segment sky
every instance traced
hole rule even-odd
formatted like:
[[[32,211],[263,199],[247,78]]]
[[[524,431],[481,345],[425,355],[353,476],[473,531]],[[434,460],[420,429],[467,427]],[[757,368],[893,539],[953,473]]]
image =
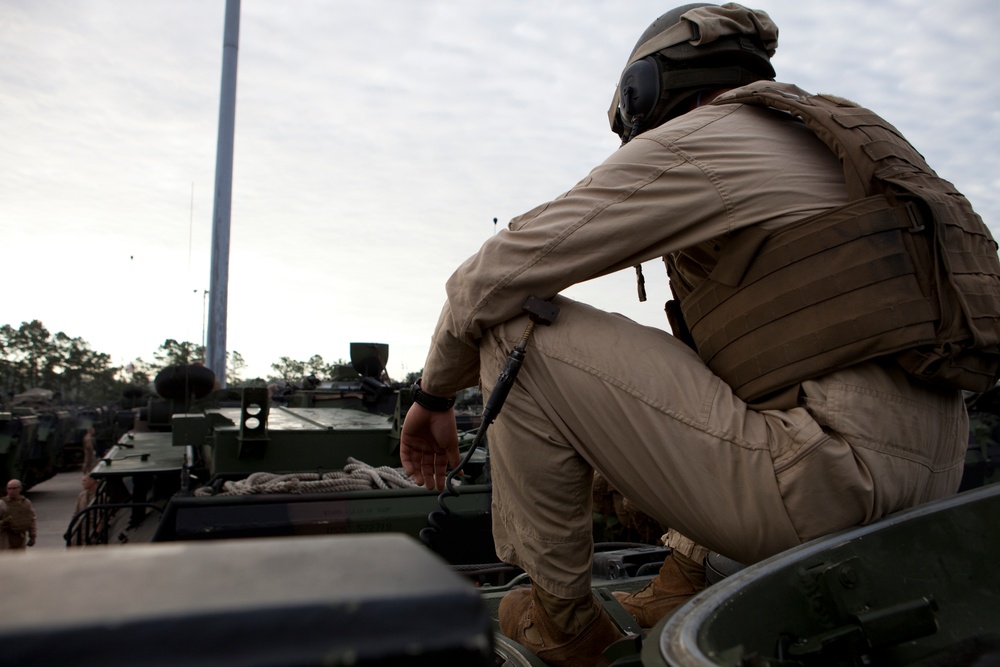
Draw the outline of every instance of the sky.
[[[351,341],[389,343],[388,371],[396,380],[421,369],[451,272],[510,219],[566,191],[619,146],[606,115],[619,75],[637,38],[654,19],[676,5],[646,0],[419,0],[242,0],[239,38],[226,347],[248,362],[242,377],[265,377],[280,357],[347,359]],[[81,338],[122,366],[139,356],[147,361],[167,338],[202,343],[208,297],[225,0],[0,0],[0,325],[39,319],[51,331]],[[763,0],[746,5],[767,11],[781,30],[774,62],[778,80],[852,99],[886,117],[917,147],[941,176],[957,185],[998,237],[1000,209],[1000,4],[994,0]],[[661,261],[644,264],[648,301],[639,304],[631,270],[575,286],[564,294],[666,329],[662,307],[669,294]]]

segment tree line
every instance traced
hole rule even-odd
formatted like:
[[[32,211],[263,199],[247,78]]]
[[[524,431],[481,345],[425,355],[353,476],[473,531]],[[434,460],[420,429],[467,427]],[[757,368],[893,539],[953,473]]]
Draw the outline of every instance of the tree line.
[[[205,359],[205,351],[202,345],[168,338],[152,355],[152,361],[137,358],[123,365],[115,365],[110,355],[93,349],[87,341],[61,332],[53,334],[37,319],[16,328],[8,324],[0,326],[0,402],[6,401],[14,395],[36,387],[53,391],[65,402],[107,402],[117,400],[128,386],[148,386],[162,368],[175,365],[186,365]],[[298,381],[310,375],[323,379],[334,379],[345,374],[349,365],[343,359],[327,364],[319,354],[305,361],[284,357],[271,365],[272,372],[265,381],[282,383]],[[238,351],[229,351],[227,355],[226,383],[234,388],[246,381],[242,376],[247,364]]]

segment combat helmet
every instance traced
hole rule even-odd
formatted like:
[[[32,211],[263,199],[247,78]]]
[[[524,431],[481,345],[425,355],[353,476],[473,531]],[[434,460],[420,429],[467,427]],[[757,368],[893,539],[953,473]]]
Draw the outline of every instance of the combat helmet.
[[[708,3],[693,3],[676,8],[657,18],[639,38],[622,73],[609,113],[612,130],[626,143],[638,133],[656,127],[686,110],[700,92],[726,87],[737,87],[762,79],[773,80],[775,75],[770,59],[777,47],[778,29],[764,10],[752,10],[735,3],[729,3],[719,6]]]

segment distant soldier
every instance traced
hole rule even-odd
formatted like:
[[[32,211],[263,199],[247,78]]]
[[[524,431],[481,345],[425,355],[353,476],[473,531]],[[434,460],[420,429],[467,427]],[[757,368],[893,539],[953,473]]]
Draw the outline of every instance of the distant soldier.
[[[91,505],[94,500],[98,483],[96,479],[88,473],[83,475],[82,480],[82,491],[78,494],[77,502],[75,507],[74,514],[78,513]]]
[[[7,495],[0,500],[0,550],[22,550],[35,545],[37,534],[37,518],[31,502],[21,495],[23,484],[15,478],[8,481],[6,489]]]
[[[93,427],[89,427],[83,439],[83,453],[84,457],[82,469],[85,475],[88,475],[93,469],[97,462],[96,458],[95,443],[95,431]]]

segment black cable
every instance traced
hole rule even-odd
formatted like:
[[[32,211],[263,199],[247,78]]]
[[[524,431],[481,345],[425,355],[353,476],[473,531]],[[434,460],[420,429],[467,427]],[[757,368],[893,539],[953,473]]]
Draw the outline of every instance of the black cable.
[[[494,421],[507,397],[525,357],[525,347],[535,325],[535,321],[530,321],[518,344],[510,353],[503,369],[497,378],[494,388],[483,410],[481,423],[468,451],[458,466],[447,474],[443,491],[437,496],[440,509],[428,514],[429,527],[421,530],[419,534],[421,541],[428,546],[432,546],[433,537],[442,527],[440,521],[451,513],[446,504],[446,498],[459,496],[453,485],[454,477],[464,469],[480,445],[490,424]]]
[[[530,296],[525,303],[524,309],[529,315],[529,322],[521,338],[510,354],[494,385],[494,389],[486,403],[482,415],[482,420],[469,450],[458,466],[447,474],[445,481],[445,487],[438,497],[439,510],[435,510],[428,515],[428,527],[420,531],[419,538],[425,545],[433,549],[433,538],[441,529],[441,520],[451,514],[446,503],[447,498],[459,496],[453,485],[454,478],[467,465],[478,448],[489,426],[497,417],[514,383],[525,357],[525,349],[537,323],[550,324],[554,321],[558,313],[558,308],[550,303]]]

